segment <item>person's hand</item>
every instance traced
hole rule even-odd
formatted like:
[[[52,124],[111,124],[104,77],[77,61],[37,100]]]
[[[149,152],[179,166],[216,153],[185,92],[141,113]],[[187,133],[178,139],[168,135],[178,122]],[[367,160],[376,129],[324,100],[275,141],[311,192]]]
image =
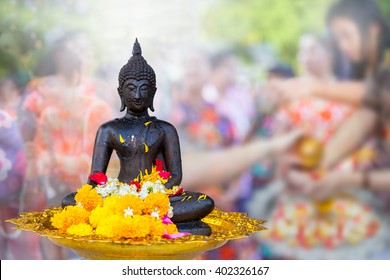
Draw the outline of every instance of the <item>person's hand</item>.
[[[293,169],[301,166],[301,161],[295,154],[289,153],[278,157],[276,164],[275,177],[285,179],[289,172]]]
[[[287,190],[292,193],[297,194],[304,195],[308,195],[312,193],[314,188],[315,188],[316,181],[312,178],[308,172],[298,171],[299,170],[290,169],[286,174],[284,179],[286,180],[287,186]]]
[[[271,84],[275,91],[279,92],[280,95],[282,95],[284,101],[287,102],[295,99],[299,99],[306,98],[314,94],[317,87],[318,81],[312,78],[305,77],[303,78],[296,78]]]
[[[353,174],[349,172],[332,172],[324,175],[318,179],[317,179],[313,189],[311,190],[310,194],[314,199],[319,200],[324,200],[332,196],[336,193],[346,188],[346,187],[350,187],[357,183],[353,182]]]
[[[295,129],[291,131],[274,137],[270,140],[273,146],[273,152],[277,154],[283,153],[284,152],[288,150],[292,145],[296,143],[299,138],[303,136],[304,132],[303,130],[299,129]]]

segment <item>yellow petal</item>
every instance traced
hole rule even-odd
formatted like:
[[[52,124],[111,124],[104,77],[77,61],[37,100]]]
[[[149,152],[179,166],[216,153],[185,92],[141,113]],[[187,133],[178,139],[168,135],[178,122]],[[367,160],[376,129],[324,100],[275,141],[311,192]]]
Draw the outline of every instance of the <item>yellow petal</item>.
[[[147,126],[153,121],[147,121],[149,122],[145,122],[144,125]]]
[[[149,147],[144,143],[145,151],[146,154],[149,150]]]
[[[120,133],[119,138],[121,144],[125,143],[125,141],[121,134]]]

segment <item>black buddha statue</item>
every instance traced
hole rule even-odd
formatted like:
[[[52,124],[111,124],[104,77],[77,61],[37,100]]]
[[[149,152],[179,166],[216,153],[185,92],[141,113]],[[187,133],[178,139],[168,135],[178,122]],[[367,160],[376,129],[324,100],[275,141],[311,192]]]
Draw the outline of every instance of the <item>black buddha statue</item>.
[[[170,172],[171,176],[165,186],[169,188],[180,185],[182,178],[182,168],[179,138],[176,130],[173,125],[149,115],[148,110],[154,111],[153,102],[156,91],[156,79],[154,71],[143,57],[137,38],[133,47],[132,56],[120,71],[118,92],[121,100],[121,111],[127,110],[124,117],[115,119],[104,124],[98,129],[93,152],[91,174],[99,172],[106,172],[112,152],[115,150],[120,160],[120,170],[118,179],[123,182],[130,182],[139,175],[140,170],[146,170],[150,172],[158,157],[165,163],[165,170]],[[202,235],[211,235],[211,228],[205,223],[200,221],[214,209],[214,201],[209,197],[200,193],[186,191],[183,195],[172,196],[170,200],[174,215],[172,220],[177,226],[179,230]],[[75,192],[63,198],[62,207],[75,204],[74,198]],[[90,184],[95,185],[89,179]]]

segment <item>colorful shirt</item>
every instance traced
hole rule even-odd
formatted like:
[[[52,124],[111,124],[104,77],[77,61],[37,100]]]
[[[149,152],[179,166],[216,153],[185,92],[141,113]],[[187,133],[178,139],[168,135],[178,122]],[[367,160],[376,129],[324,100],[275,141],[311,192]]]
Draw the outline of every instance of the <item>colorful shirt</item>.
[[[183,103],[179,103],[176,107],[172,115],[172,122],[177,127],[184,149],[187,145],[192,148],[211,149],[218,149],[232,145],[234,141],[234,130],[232,124],[225,118],[218,115],[214,105],[209,103],[205,103],[200,110],[195,110],[191,105]]]
[[[30,86],[30,94],[26,99],[24,105],[26,109],[34,113],[36,117],[37,127],[36,134],[33,141],[39,153],[38,169],[40,174],[47,178],[49,189],[53,194],[47,196],[61,196],[77,189],[82,184],[86,182],[89,174],[95,136],[97,130],[100,125],[112,117],[111,110],[102,100],[94,96],[86,90],[91,88],[82,85],[72,88],[66,88],[60,87],[53,77],[34,80]]]
[[[19,196],[26,173],[26,159],[24,151],[23,141],[18,127],[16,122],[9,114],[2,110],[0,110],[0,203],[15,204],[16,206],[19,201]]]

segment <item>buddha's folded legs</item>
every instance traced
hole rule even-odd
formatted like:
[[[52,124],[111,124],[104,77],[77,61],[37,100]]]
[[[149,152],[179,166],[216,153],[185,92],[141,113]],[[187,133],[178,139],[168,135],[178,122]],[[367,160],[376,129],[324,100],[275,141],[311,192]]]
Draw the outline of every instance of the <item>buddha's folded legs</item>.
[[[214,202],[212,198],[204,194],[190,191],[185,191],[181,196],[175,196],[170,198],[171,205],[173,208],[173,216],[171,220],[175,223],[189,222],[198,221],[207,216],[214,208]]]
[[[214,208],[214,203],[213,199],[204,194],[195,192],[186,191],[182,195],[176,196],[170,198],[171,205],[173,208],[173,216],[171,220],[175,223],[177,227],[180,232],[188,232],[195,235],[203,235],[207,236],[212,234],[211,227],[207,224],[201,221],[201,219],[207,216]]]

